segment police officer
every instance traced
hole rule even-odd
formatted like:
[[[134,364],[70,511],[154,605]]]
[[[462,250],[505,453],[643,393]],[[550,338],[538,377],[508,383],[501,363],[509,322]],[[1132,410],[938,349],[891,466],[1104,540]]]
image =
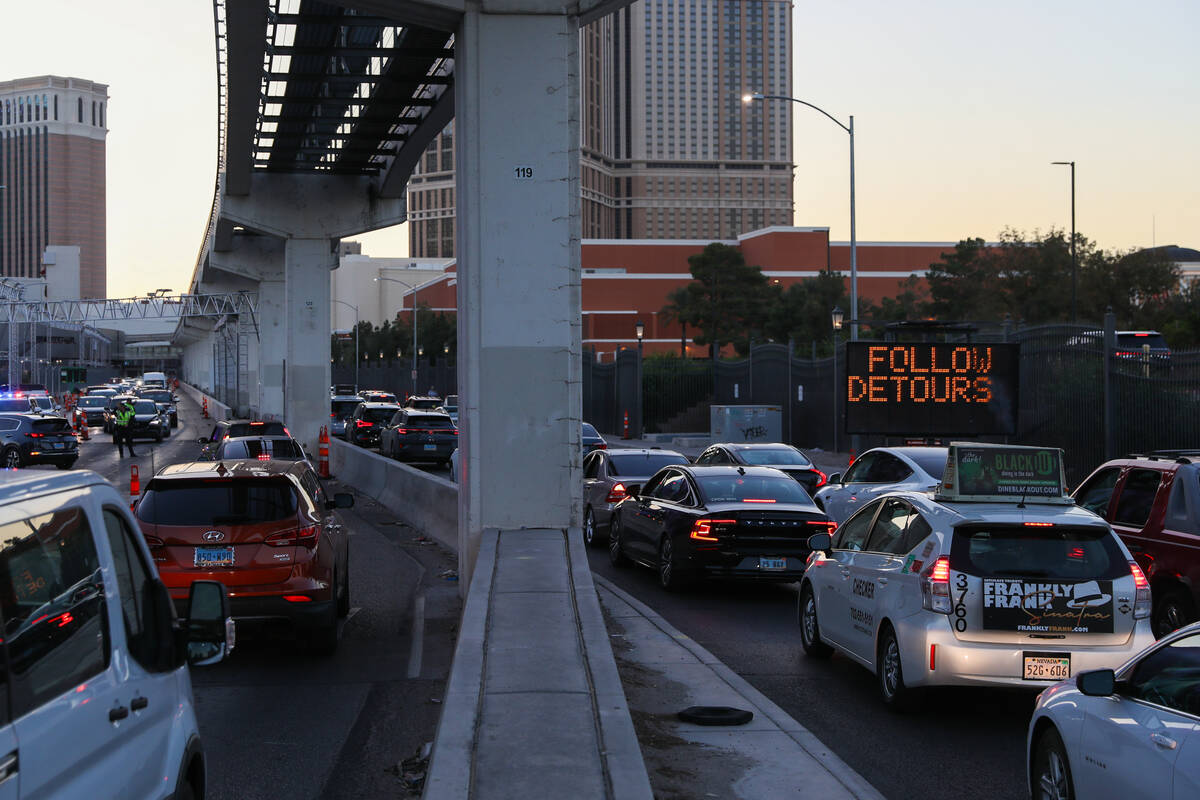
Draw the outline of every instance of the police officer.
[[[114,442],[118,448],[119,458],[124,456],[122,445],[128,448],[130,457],[136,457],[134,450],[131,427],[135,414],[134,408],[130,400],[125,399],[118,406],[115,413],[114,426]]]

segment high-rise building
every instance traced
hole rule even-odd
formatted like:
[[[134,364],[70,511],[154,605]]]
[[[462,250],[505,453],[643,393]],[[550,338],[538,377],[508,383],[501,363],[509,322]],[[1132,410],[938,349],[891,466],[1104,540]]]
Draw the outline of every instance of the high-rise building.
[[[793,224],[792,104],[784,102],[741,102],[747,92],[791,96],[791,0],[640,0],[585,27],[580,32],[580,62],[582,234],[587,239],[673,239],[722,240],[774,225]],[[454,254],[454,168],[451,124],[428,148],[408,186],[411,256],[450,257]]]
[[[80,293],[82,297],[106,297],[106,181],[105,150],[108,94],[106,85],[75,78],[44,76],[0,83],[0,276],[37,278],[43,274],[42,255],[48,245],[78,246],[80,250]]]

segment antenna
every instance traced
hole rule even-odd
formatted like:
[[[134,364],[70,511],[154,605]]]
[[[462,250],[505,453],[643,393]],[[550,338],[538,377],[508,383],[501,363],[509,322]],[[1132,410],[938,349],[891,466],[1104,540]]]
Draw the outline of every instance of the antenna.
[[[1025,509],[1025,500],[1028,487],[1026,484],[1023,488],[1021,499],[1016,508],[1021,509]]]

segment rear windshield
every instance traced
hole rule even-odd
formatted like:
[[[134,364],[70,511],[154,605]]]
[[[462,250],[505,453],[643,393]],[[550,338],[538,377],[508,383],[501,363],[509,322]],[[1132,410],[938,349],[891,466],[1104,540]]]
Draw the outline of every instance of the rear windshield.
[[[273,435],[285,436],[289,435],[281,421],[264,421],[262,422],[250,422],[238,423],[230,425],[227,434],[231,439],[245,436],[266,435],[275,436]]]
[[[413,399],[408,402],[408,407],[412,408],[427,409],[431,409],[439,407],[441,405],[441,401],[435,398],[431,399],[425,398],[427,399]]]
[[[452,420],[447,416],[439,414],[440,415],[424,415],[416,416],[410,415],[404,423],[410,426],[428,429],[452,429],[455,427]]]
[[[383,407],[379,408],[369,408],[364,410],[361,418],[371,422],[380,423],[384,423],[388,422],[398,409],[397,407]]]
[[[811,466],[812,462],[797,450],[789,447],[778,447],[776,448],[734,448],[745,463],[755,465],[768,465]]]
[[[186,526],[209,526],[251,524],[286,520],[297,512],[297,501],[292,484],[284,479],[247,478],[243,479],[152,480],[137,508],[137,517],[148,524]]]
[[[333,401],[331,404],[331,412],[334,417],[338,419],[344,419],[349,418],[357,407],[363,401],[356,400],[352,401]]]
[[[1068,580],[1114,579],[1129,575],[1130,568],[1117,543],[1116,538],[1107,528],[1080,526],[1035,527],[1022,525],[971,524],[955,528],[951,554],[951,568],[980,577],[1023,577]]]
[[[619,476],[651,476],[664,466],[688,463],[686,458],[677,454],[621,454],[611,453],[609,459],[610,464],[609,474]]]
[[[707,502],[767,501],[766,504],[774,503],[811,504],[811,500],[801,484],[789,477],[781,475],[777,477],[771,476],[743,475],[730,474],[718,476],[714,475],[699,476],[697,481]]]
[[[590,423],[582,423],[581,426],[583,438],[597,439],[601,438],[596,429]]]
[[[0,398],[0,412],[28,412],[30,409],[30,404],[28,398]]]
[[[923,470],[934,478],[940,480],[943,476],[947,458],[947,450],[930,448],[929,450],[906,451],[905,454]]]
[[[1164,337],[1160,334],[1154,333],[1141,334],[1129,333],[1117,333],[1117,343],[1120,348],[1135,350],[1141,350],[1144,345],[1149,345],[1154,350],[1169,349]]]
[[[65,419],[56,417],[57,418],[41,419],[32,422],[32,430],[36,432],[48,433],[63,432],[68,432],[72,429]]]
[[[378,402],[395,403],[396,399],[395,395],[388,393],[371,393],[364,399],[369,402]]]
[[[140,397],[154,401],[158,403],[171,403],[173,399],[171,393],[165,389],[160,391],[143,391],[140,395]]]
[[[133,403],[134,410],[136,414],[152,414],[157,413],[157,406],[153,400],[140,400]]]
[[[290,439],[270,440],[236,440],[225,442],[218,455],[222,459],[256,459],[263,455],[272,459],[287,460],[301,460],[304,456],[302,450],[296,442]]]

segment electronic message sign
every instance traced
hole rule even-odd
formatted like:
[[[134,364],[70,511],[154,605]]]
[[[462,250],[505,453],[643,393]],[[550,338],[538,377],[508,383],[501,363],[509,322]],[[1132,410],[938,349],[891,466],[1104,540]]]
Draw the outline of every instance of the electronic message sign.
[[[844,381],[846,432],[851,433],[939,436],[962,435],[1005,435],[1017,432],[1019,369],[1019,345],[1012,343],[966,344],[954,343],[902,343],[852,342],[847,344],[847,362]]]

